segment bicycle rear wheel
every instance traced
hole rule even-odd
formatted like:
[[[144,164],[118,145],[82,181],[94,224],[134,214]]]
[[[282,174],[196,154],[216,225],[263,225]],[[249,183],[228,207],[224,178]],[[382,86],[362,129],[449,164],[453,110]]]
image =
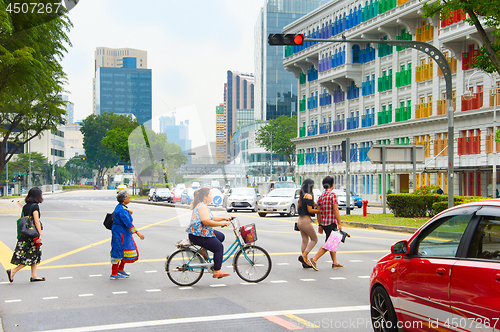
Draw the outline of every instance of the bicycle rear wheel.
[[[272,266],[271,258],[270,257],[266,250],[258,246],[250,245],[251,246],[246,246],[236,254],[234,263],[236,272],[239,277],[245,281],[257,283],[265,279],[270,273]]]
[[[200,280],[203,275],[204,269],[200,268],[191,268],[187,267],[188,261],[189,263],[200,264],[205,262],[200,255],[189,249],[184,248],[175,251],[169,256],[165,264],[165,269],[170,280],[175,284],[181,286],[190,286],[196,284]]]

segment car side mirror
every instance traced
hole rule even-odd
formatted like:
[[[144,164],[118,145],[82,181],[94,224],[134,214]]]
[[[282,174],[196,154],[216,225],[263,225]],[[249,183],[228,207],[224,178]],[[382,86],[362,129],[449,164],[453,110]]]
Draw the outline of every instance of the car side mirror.
[[[407,239],[396,243],[391,246],[391,253],[399,255],[407,255],[409,252],[409,248]]]

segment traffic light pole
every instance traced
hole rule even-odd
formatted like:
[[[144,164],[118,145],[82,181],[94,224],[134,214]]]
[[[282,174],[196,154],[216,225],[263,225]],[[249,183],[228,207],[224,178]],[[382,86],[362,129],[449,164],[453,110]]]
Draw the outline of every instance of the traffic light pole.
[[[425,42],[415,41],[395,41],[371,39],[319,39],[305,38],[303,42],[309,42],[350,43],[375,43],[406,47],[416,49],[425,53],[431,57],[437,64],[441,70],[446,84],[447,113],[448,117],[448,207],[454,206],[454,185],[453,181],[454,177],[454,112],[452,96],[452,76],[450,67],[446,58],[441,51],[431,44]]]
[[[346,139],[346,214],[350,216],[350,156],[350,139],[348,136]]]

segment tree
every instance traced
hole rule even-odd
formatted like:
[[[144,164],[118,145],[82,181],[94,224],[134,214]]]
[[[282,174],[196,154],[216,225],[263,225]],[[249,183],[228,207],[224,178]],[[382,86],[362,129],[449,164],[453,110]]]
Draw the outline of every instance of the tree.
[[[93,172],[87,161],[85,156],[79,155],[80,156],[75,156],[70,159],[65,163],[64,168],[69,172],[70,176],[70,181],[73,183],[78,183],[80,179],[84,178],[88,179],[93,177]]]
[[[256,139],[260,146],[264,148],[267,152],[275,153],[286,158],[289,165],[289,173],[292,169],[292,163],[295,159],[295,155],[296,145],[290,140],[297,136],[297,116],[290,117],[283,115],[275,119],[270,120],[268,124],[260,128],[256,133]]]
[[[59,62],[66,51],[65,44],[71,45],[66,34],[72,26],[67,16],[54,15],[54,19],[47,22],[47,17],[30,11],[21,15],[10,14],[6,9],[10,1],[0,0],[0,172],[4,169],[6,162],[27,143],[42,132],[48,130],[55,130],[58,125],[64,122],[65,108],[65,103],[60,96],[63,91],[62,87],[66,80],[66,76]]]
[[[102,145],[117,154],[122,162],[130,162],[129,148],[128,139],[133,130],[140,126],[139,122],[136,119],[132,120],[124,115],[116,117],[113,121],[113,129],[109,130],[106,135],[102,140]]]
[[[49,164],[47,158],[42,154],[38,152],[31,152],[31,167],[32,185],[37,186],[42,185],[48,179],[46,175]],[[29,177],[29,161],[30,157],[28,153],[23,153],[16,156],[16,160],[9,163],[9,172],[11,176],[14,173],[28,173]],[[24,178],[26,183],[28,183],[26,175]]]
[[[83,145],[88,164],[94,169],[97,170],[97,181],[100,189],[103,184],[103,178],[106,171],[119,163],[119,157],[118,153],[112,151],[100,143],[110,130],[114,129],[113,122],[121,123],[121,119],[117,119],[117,118],[126,116],[121,115],[117,115],[113,113],[106,112],[100,115],[91,114],[83,121],[83,125],[80,129],[84,136],[83,141]]]
[[[469,24],[475,27],[483,44],[480,49],[480,55],[473,61],[472,66],[489,73],[496,72],[500,74],[500,29],[497,28],[500,24],[500,7],[498,1],[488,0],[439,0],[432,2],[429,1],[424,4],[424,15],[428,17],[433,17],[438,15],[442,18],[448,18],[453,15],[453,11],[460,10],[468,14],[468,18],[465,19]]]
[[[145,178],[151,176],[153,172],[163,173],[164,168],[167,175],[167,179],[171,180],[175,177],[177,180],[177,171],[181,165],[187,163],[187,157],[183,154],[180,146],[172,142],[168,142],[166,133],[156,133],[143,125],[134,129],[130,135],[128,141],[130,160],[139,179],[140,188]]]

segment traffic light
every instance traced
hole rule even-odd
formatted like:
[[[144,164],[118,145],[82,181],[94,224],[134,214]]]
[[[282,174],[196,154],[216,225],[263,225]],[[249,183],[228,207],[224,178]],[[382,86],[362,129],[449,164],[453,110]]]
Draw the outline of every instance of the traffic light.
[[[86,161],[86,157],[82,157],[81,159],[82,161]]]
[[[268,44],[271,45],[302,45],[304,40],[304,34],[269,34],[268,39]]]
[[[346,142],[345,140],[341,142],[341,155],[342,161],[346,161],[347,149]]]
[[[17,178],[18,181],[21,181],[21,175],[18,175]]]

